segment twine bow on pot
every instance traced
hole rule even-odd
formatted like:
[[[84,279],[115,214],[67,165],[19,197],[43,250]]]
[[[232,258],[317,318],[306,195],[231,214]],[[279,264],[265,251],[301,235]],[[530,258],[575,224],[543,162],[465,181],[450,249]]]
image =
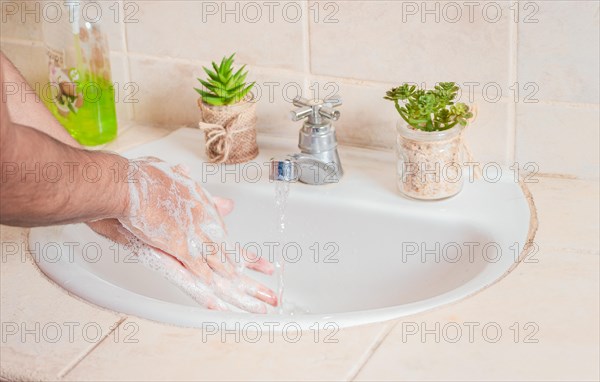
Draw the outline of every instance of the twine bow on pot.
[[[258,154],[258,148],[256,142],[256,125],[255,104],[250,104],[249,107],[241,111],[235,111],[223,108],[222,110],[211,109],[199,102],[203,117],[198,127],[205,133],[206,143],[206,153],[210,160],[215,163],[239,163],[248,161],[255,158]]]

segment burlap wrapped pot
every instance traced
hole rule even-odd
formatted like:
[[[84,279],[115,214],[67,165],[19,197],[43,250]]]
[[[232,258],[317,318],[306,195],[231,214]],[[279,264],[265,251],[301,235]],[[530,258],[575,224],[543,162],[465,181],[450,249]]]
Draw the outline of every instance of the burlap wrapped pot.
[[[198,126],[205,133],[206,145],[206,153],[210,161],[217,163],[233,164],[246,162],[256,158],[259,152],[256,140],[256,104],[252,95],[237,104],[225,106],[215,106],[204,103],[200,98],[198,104],[201,111],[201,121]]]

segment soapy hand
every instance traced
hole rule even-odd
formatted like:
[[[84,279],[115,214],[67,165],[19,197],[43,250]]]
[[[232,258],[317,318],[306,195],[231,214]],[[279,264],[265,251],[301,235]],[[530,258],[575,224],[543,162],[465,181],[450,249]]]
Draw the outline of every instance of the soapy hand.
[[[127,245],[145,265],[160,272],[201,304],[213,309],[227,309],[226,302],[250,312],[263,313],[267,311],[266,303],[277,306],[276,293],[242,273],[243,266],[267,273],[273,273],[273,266],[264,259],[256,259],[254,255],[247,253],[239,254],[237,264],[231,253],[221,253],[228,237],[221,217],[232,210],[234,204],[227,199],[213,198],[179,166],[172,166],[155,158],[144,158],[133,161],[134,172],[129,187],[129,198],[124,215],[116,219],[98,221],[89,224],[91,228],[119,243]]]

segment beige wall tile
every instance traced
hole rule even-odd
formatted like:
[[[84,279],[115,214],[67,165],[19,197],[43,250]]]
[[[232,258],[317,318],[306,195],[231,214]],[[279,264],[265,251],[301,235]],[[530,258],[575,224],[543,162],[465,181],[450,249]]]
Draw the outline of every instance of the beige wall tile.
[[[527,184],[533,195],[538,213],[539,227],[536,237],[536,243],[544,246],[543,250],[554,249],[576,251],[594,254],[600,253],[600,239],[598,235],[600,228],[600,202],[598,198],[600,188],[597,181],[589,181],[569,179],[537,177],[533,176]]]
[[[138,103],[134,103],[136,120],[141,122],[168,125],[176,125],[197,126],[200,117],[197,102],[199,96],[193,87],[199,87],[198,77],[206,78],[201,66],[211,65],[207,63],[195,63],[178,60],[164,60],[146,57],[140,57],[134,56],[131,60],[131,70],[132,82],[139,86]],[[297,133],[292,122],[287,118],[288,112],[292,107],[290,102],[292,98],[302,91],[304,84],[303,75],[291,72],[260,68],[249,66],[248,80],[257,82],[255,94],[258,99],[257,114],[259,119],[258,126],[259,132],[266,132],[284,135],[291,134],[295,136]],[[239,59],[238,64],[244,63]]]
[[[57,6],[63,6],[63,1],[56,1],[44,3],[44,1],[21,1],[1,0],[0,4],[2,11],[1,35],[3,39],[9,38],[43,42],[43,23],[47,22],[49,26],[58,22],[68,22],[70,15],[67,7],[62,8],[61,13],[57,13]],[[134,6],[130,6],[131,10],[126,11],[121,0],[91,2],[84,10],[89,20],[97,20],[108,37],[111,50],[123,51],[124,45],[121,24],[128,14],[133,12]]]
[[[599,280],[598,269],[600,257],[584,254],[544,251],[535,256],[540,262],[521,264],[502,281],[465,301],[399,322],[359,373],[357,380],[459,380],[463,381],[506,380],[597,380],[599,375],[599,348]],[[425,330],[431,330],[431,334],[425,334]],[[547,280],[557,280],[553,284]],[[472,336],[468,331],[473,328]],[[535,287],[543,284],[543,288]]]
[[[332,335],[330,331],[321,332],[315,341],[315,331],[303,332],[296,342],[292,342],[292,332],[287,338],[275,333],[271,339],[268,333],[261,334],[256,341],[253,333],[245,334],[242,327],[236,332],[239,336],[238,340],[230,332],[222,342],[221,334],[205,335],[199,330],[167,326],[139,319],[130,319],[122,325],[130,322],[139,326],[139,342],[119,345],[106,341],[67,375],[65,380],[140,380],[205,380],[209,381],[224,380],[343,380],[348,379],[379,337],[386,333],[389,324],[377,324],[343,330]],[[324,343],[326,334],[331,334],[328,341],[338,340],[338,343]]]
[[[343,105],[337,108],[341,111],[341,118],[333,123],[336,128],[337,138],[340,143],[356,146],[365,146],[385,148],[390,149],[395,147],[395,124],[399,117],[392,103],[383,99],[385,92],[393,85],[377,84],[368,84],[357,81],[349,81],[340,79],[324,77],[312,77],[310,81],[308,95],[312,97],[325,98],[339,93],[343,101]]]
[[[374,83],[348,80],[325,77],[311,77],[309,85],[308,95],[327,96],[337,91],[344,101],[344,105],[340,107],[342,114],[340,120],[334,123],[337,129],[338,138],[341,143],[355,146],[378,147],[390,149],[394,149],[396,144],[396,126],[400,118],[392,102],[383,99],[385,92],[397,84]],[[474,87],[470,92],[467,87],[463,85],[464,91],[459,100],[478,107],[478,117],[465,133],[465,139],[476,161],[486,162],[493,161],[504,165],[509,164],[508,152],[509,146],[513,144],[509,137],[509,121],[508,116],[510,104],[506,99],[484,98],[481,92],[481,88]],[[320,89],[316,94],[314,89]]]
[[[505,87],[509,79],[509,35],[510,19],[507,7],[509,2],[495,2],[486,8],[485,18],[483,10],[486,3],[477,2],[471,23],[469,8],[459,4],[460,16],[444,2],[341,1],[326,9],[322,2],[311,2],[311,8],[320,8],[321,14],[316,23],[311,17],[310,33],[311,63],[313,73],[385,82],[425,82],[430,86],[439,81],[477,81],[481,83],[495,82]],[[427,16],[426,9],[434,10],[437,5],[439,12]],[[501,7],[502,13],[496,21],[496,6]]]
[[[248,2],[244,1],[226,2],[173,1],[138,1],[139,10],[136,14],[139,23],[126,23],[129,52],[206,61],[220,60],[223,56],[236,52],[239,60],[247,63],[266,67],[302,70],[304,65],[303,46],[303,17],[296,21],[295,10],[304,8],[303,2],[271,2],[272,9],[263,2]],[[233,10],[233,14],[228,14],[226,10]]]
[[[533,103],[529,104],[522,103],[517,106],[517,129],[516,158],[519,163],[536,162],[541,173],[567,174],[583,178],[598,179],[599,169],[600,138],[599,134],[600,118],[600,109],[596,106],[582,106],[562,104]]]
[[[510,100],[499,100],[494,103],[479,96],[474,103],[477,107],[477,117],[465,132],[465,142],[472,155],[475,162],[484,163],[495,162],[505,166],[509,166],[513,164],[513,159],[511,155],[514,142],[510,133],[512,122],[510,118],[510,109],[512,106]]]
[[[2,39],[10,38],[17,39],[40,41],[42,40],[43,2],[39,1],[23,1],[1,0],[0,5],[1,14],[0,35]]]
[[[2,354],[1,377],[8,380],[56,380],[73,364],[92,350],[104,338],[111,338],[111,329],[120,319],[119,315],[95,307],[71,296],[44,277],[24,250],[28,248],[33,255],[46,256],[43,248],[27,247],[26,230],[4,226],[0,226],[0,232],[2,247],[2,265],[0,269],[0,294],[1,298],[0,321],[2,325],[2,340],[0,344],[0,353]]]
[[[289,112],[295,108],[291,102],[296,96],[306,94],[305,75],[296,72],[282,71],[249,66],[250,76],[256,83],[255,93],[258,98],[257,115],[259,119],[257,127],[259,133],[296,138],[300,127],[299,123],[291,121],[289,117]]]
[[[111,55],[111,70],[112,80],[115,91],[115,100],[118,120],[123,121],[128,121],[132,119],[133,111],[133,104],[132,102],[135,95],[136,86],[130,82],[128,72],[128,60],[126,55],[113,52]]]
[[[129,15],[134,14],[135,6],[129,5],[125,8],[123,0],[111,0],[107,1],[96,1],[93,6],[90,6],[89,13],[89,17],[94,20],[98,19],[103,32],[107,34],[110,50],[119,52],[123,52],[125,49],[124,36],[124,29],[123,24],[129,21]],[[126,2],[129,4],[135,4],[135,2]]]
[[[196,93],[193,89],[195,79],[193,75],[195,66],[190,63],[184,63],[172,60],[161,60],[150,58],[130,57],[131,80],[137,92],[131,97],[133,104],[135,120],[144,123],[170,125],[185,125],[192,126],[197,122],[199,117],[195,99]]]
[[[373,147],[393,147],[395,114],[381,99],[380,92],[395,84],[410,81],[429,86],[440,80],[455,80],[464,86],[473,86],[480,109],[479,120],[467,131],[467,140],[477,160],[511,163],[515,147],[518,161],[538,161],[543,171],[597,179],[597,108],[562,105],[554,107],[523,103],[525,96],[535,100],[593,104],[599,102],[598,4],[587,1],[564,1],[519,3],[489,1],[472,4],[451,1],[421,2],[368,1],[308,2],[229,2],[158,1],[116,2],[102,2],[101,23],[110,39],[112,50],[127,55],[112,54],[115,79],[126,74],[129,56],[123,38],[125,28],[132,57],[132,85],[121,91],[140,101],[136,104],[118,105],[119,117],[135,117],[139,122],[166,125],[195,125],[199,114],[191,104],[197,95],[190,89],[189,72],[200,73],[198,63],[208,63],[236,50],[239,62],[250,64],[264,92],[269,93],[269,101],[259,104],[259,130],[268,134],[287,135],[297,127],[287,119],[290,96],[282,96],[281,87],[294,94],[298,83],[307,95],[313,80],[339,83],[339,93],[346,99],[342,119],[338,122],[340,143]],[[18,7],[14,15],[3,15],[2,37],[24,40],[18,46],[4,42],[2,46],[31,81],[45,80],[45,58],[39,42],[42,38],[41,27],[33,15],[26,15],[26,23],[21,22],[23,4],[16,2]],[[484,86],[502,91],[500,101],[495,103],[485,99]],[[514,118],[511,102],[517,96],[514,86],[518,86],[517,144],[514,140]],[[557,125],[584,125],[566,137]],[[554,154],[566,148],[574,151],[563,158]],[[515,51],[518,59],[516,70],[511,69]],[[166,61],[153,61],[151,55]],[[499,5],[502,14],[496,18]]]
[[[539,87],[538,98],[547,101],[557,101],[591,103],[598,103],[600,91],[600,53],[599,3],[594,1],[542,1],[538,2],[529,2],[527,8],[522,10],[522,18],[528,16],[519,26],[518,55],[519,71],[519,83],[533,82]]]

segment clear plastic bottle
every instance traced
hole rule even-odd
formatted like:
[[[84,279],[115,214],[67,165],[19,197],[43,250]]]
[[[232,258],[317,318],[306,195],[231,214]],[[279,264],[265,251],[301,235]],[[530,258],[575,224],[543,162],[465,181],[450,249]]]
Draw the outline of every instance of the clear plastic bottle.
[[[48,57],[49,81],[48,86],[44,86],[40,95],[51,112],[75,139],[80,143],[87,146],[94,146],[106,143],[114,139],[117,134],[117,124],[114,91],[111,75],[108,39],[102,31],[98,20],[86,20],[82,12],[87,1],[66,2],[53,2],[53,7],[61,6],[61,11],[55,19],[43,21],[43,33]]]

